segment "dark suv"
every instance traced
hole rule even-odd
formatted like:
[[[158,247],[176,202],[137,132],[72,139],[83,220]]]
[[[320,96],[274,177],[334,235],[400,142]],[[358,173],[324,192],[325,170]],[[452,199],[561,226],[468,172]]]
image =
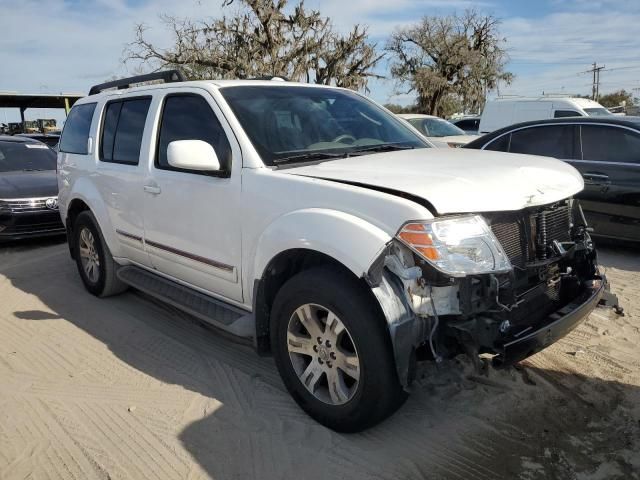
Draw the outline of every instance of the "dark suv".
[[[526,122],[509,126],[493,132],[467,144],[467,148],[549,156],[564,160],[579,170],[584,179],[585,189],[577,195],[590,225],[594,229],[594,236],[630,241],[640,242],[640,117],[620,117],[594,118],[576,117]]]
[[[65,230],[59,215],[57,199],[56,153],[42,142],[23,137],[0,136],[0,241],[4,240],[47,235],[64,234]]]

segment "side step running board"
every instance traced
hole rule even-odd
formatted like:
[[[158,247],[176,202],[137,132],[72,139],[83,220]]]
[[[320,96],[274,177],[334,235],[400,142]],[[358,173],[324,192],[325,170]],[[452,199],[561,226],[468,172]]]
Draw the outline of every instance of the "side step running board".
[[[234,335],[245,337],[253,337],[255,333],[255,322],[252,314],[202,293],[143,269],[135,266],[125,266],[118,269],[117,274],[118,278],[125,283],[156,298],[219,328]]]

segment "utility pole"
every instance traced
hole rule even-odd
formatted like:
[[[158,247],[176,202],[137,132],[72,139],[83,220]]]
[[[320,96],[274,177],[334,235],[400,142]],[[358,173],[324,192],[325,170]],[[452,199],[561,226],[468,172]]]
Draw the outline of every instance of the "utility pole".
[[[591,69],[580,73],[588,73],[593,72],[592,95],[592,99],[597,102],[599,95],[600,71],[606,67],[603,65],[599,67],[595,61]]]

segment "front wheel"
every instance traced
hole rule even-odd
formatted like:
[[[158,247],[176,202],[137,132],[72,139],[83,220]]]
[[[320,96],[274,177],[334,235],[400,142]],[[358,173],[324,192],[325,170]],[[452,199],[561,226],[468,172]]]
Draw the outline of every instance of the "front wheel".
[[[334,430],[344,432],[357,432],[372,426],[392,414],[407,397],[398,380],[387,328],[379,310],[373,304],[374,300],[357,280],[347,274],[327,268],[315,268],[296,275],[283,286],[276,297],[272,312],[272,348],[279,371],[288,390],[299,405],[317,421]]]

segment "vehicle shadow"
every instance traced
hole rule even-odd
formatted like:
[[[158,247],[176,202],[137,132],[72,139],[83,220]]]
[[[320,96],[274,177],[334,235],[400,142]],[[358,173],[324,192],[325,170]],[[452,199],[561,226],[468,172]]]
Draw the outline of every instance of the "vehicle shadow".
[[[307,417],[286,393],[271,359],[258,357],[252,349],[227,340],[188,316],[134,291],[103,300],[85,293],[65,245],[47,245],[47,255],[40,261],[21,262],[34,256],[35,251],[20,250],[12,263],[0,263],[0,272],[21,294],[35,295],[43,310],[15,308],[0,313],[35,326],[69,322],[108,348],[111,355],[93,359],[96,349],[84,352],[79,345],[60,352],[69,364],[113,371],[118,361],[137,372],[163,383],[173,384],[200,395],[211,408],[195,413],[192,405],[184,405],[190,412],[176,439],[205,474],[216,479],[344,478],[417,479],[574,478],[577,472],[594,472],[606,465],[603,478],[638,478],[639,420],[640,391],[639,386],[578,373],[571,354],[563,365],[528,363],[520,370],[489,371],[489,376],[478,376],[464,357],[438,365],[422,365],[412,395],[405,406],[386,422],[361,434],[343,435],[328,430]],[[132,386],[118,383],[117,376],[108,387],[125,395]],[[55,331],[51,326],[46,341],[54,341]]]

